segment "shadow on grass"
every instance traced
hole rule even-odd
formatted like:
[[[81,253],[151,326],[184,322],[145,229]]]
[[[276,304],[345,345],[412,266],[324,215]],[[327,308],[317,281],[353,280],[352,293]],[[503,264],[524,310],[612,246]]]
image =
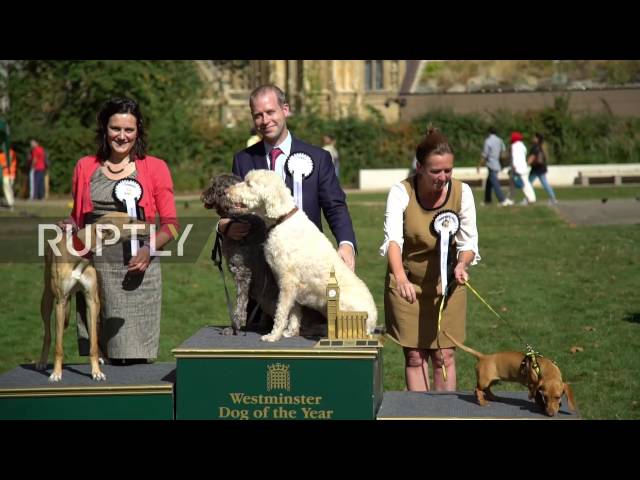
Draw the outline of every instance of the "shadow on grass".
[[[639,323],[640,325],[640,313],[629,313],[623,317],[623,320],[632,323]]]

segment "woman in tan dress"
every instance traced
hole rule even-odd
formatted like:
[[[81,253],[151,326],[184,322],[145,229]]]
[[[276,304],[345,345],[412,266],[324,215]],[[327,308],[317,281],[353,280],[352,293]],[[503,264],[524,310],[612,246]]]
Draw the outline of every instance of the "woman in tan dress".
[[[456,390],[455,348],[448,338],[438,331],[438,312],[442,298],[439,239],[432,225],[434,218],[443,211],[455,212],[459,221],[459,228],[453,237],[448,253],[449,286],[441,321],[441,330],[445,330],[461,341],[465,341],[466,305],[466,282],[469,278],[468,267],[480,261],[474,199],[470,187],[452,178],[454,155],[446,137],[437,130],[430,127],[416,150],[417,165],[416,174],[393,186],[389,192],[384,226],[385,240],[379,253],[389,259],[385,285],[385,317],[388,336],[403,347],[407,388],[411,391],[429,391],[428,363],[431,359],[435,390]],[[446,375],[446,381],[442,378],[443,359]]]

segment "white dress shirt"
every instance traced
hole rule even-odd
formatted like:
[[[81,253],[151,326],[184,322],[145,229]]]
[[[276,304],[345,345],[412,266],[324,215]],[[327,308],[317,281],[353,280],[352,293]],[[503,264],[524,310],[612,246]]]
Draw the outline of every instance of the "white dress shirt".
[[[391,187],[388,197],[384,225],[384,241],[379,250],[380,256],[386,256],[390,241],[396,242],[402,251],[404,241],[403,232],[404,213],[409,203],[409,194],[401,181]],[[472,191],[466,183],[462,183],[461,209],[458,215],[460,219],[460,227],[455,237],[457,244],[457,252],[466,251],[473,251],[475,255],[471,265],[475,265],[481,258],[479,254],[475,204]]]

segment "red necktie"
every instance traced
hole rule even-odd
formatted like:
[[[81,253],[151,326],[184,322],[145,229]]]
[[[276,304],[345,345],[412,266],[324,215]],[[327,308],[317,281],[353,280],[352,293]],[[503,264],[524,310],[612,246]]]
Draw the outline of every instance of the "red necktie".
[[[281,149],[279,148],[275,148],[271,150],[269,154],[270,155],[271,171],[275,171],[276,160],[278,156],[282,153],[283,153]]]

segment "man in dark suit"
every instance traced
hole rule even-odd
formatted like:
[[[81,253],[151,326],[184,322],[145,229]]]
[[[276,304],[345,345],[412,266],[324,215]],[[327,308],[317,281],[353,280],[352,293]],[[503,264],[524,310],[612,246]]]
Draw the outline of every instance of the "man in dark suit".
[[[309,218],[322,231],[321,210],[324,214],[338,245],[338,254],[351,269],[355,270],[355,256],[357,245],[351,219],[346,204],[346,196],[339,184],[329,152],[306,143],[292,136],[287,127],[286,120],[290,112],[284,92],[275,85],[264,85],[254,90],[250,97],[250,105],[253,123],[264,140],[249,147],[235,155],[232,168],[233,173],[243,178],[252,169],[270,169],[281,175],[289,189],[293,191],[293,179],[290,173],[285,171],[285,163],[290,154],[300,152],[306,153],[313,160],[313,169],[310,175],[302,181],[303,210]],[[232,223],[225,234],[231,238],[238,240],[246,236],[250,227],[246,224]],[[224,232],[229,219],[221,219],[218,228],[219,232]],[[302,239],[292,239],[292,241],[305,241]]]

